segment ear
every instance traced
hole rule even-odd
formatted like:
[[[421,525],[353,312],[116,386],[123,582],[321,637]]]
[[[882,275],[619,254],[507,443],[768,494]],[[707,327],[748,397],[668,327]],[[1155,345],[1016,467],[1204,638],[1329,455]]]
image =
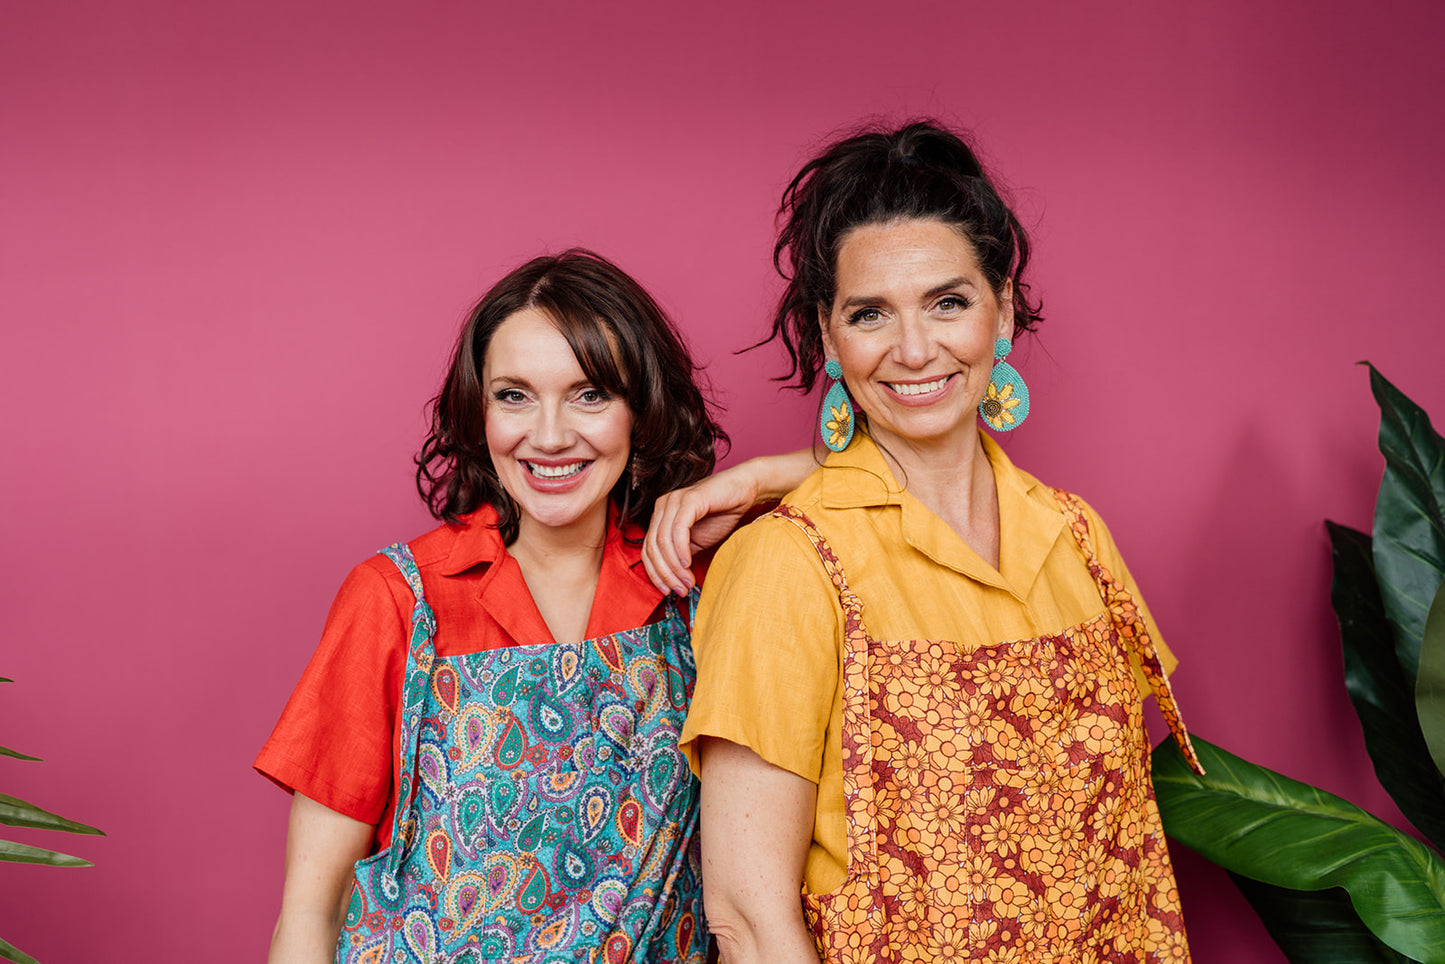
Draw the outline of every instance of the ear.
[[[825,360],[836,360],[837,354],[830,330],[830,308],[820,303],[817,307],[817,316],[820,329]]]
[[[998,299],[998,308],[999,312],[997,337],[1012,341],[1014,330],[1014,306],[1013,299],[1014,287],[1013,278],[1006,279]]]

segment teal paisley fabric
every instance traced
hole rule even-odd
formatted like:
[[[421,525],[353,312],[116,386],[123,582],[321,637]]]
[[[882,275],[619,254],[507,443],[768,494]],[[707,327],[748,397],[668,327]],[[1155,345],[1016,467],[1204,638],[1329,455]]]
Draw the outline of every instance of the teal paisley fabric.
[[[657,624],[574,644],[528,645],[451,657],[434,656],[435,620],[408,547],[400,543],[383,550],[405,576],[416,597],[403,693],[400,782],[391,847],[357,863],[349,913],[337,948],[337,964],[481,964],[485,962],[641,962],[702,964],[707,944],[697,852],[698,786],[676,744],[696,675],[688,630],[697,592]]]

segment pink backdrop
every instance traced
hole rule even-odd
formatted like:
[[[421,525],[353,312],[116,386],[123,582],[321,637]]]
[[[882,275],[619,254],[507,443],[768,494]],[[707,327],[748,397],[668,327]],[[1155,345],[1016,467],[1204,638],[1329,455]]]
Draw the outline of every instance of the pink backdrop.
[[[1049,320],[1013,359],[1032,385],[1035,415],[1008,445],[1013,458],[1048,481],[1080,491],[1106,514],[1182,664],[1176,683],[1188,722],[1208,739],[1387,814],[1341,685],[1323,517],[1367,527],[1380,469],[1364,357],[1445,418],[1440,309],[1445,8],[1428,0],[1373,5],[1244,0],[1184,3],[634,3],[182,3],[4,3],[0,40],[0,294],[3,302],[0,634],[0,742],[46,757],[42,765],[0,759],[0,788],[105,828],[106,839],[15,833],[94,858],[83,872],[0,864],[0,934],[51,963],[120,960],[243,962],[261,960],[279,901],[287,797],[248,768],[311,651],[332,593],[349,567],[377,547],[429,525],[409,479],[423,415],[463,310],[492,279],[528,255],[582,242],[612,256],[654,288],[709,363],[740,456],[805,444],[813,407],[767,382],[776,356],[729,354],[758,336],[777,286],[768,265],[773,209],[785,178],[824,136],[865,116],[932,113],[973,129],[1038,233],[1037,280]],[[1180,852],[1180,884],[1199,962],[1274,962],[1282,959],[1221,871]]]

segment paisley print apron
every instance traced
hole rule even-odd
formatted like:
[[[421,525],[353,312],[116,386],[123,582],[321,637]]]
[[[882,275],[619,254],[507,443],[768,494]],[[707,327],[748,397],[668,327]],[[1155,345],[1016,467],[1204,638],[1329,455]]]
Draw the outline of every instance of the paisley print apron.
[[[1147,629],[1126,589],[1097,562],[1082,506],[1066,493],[1055,492],[1105,606],[1098,616],[1055,635],[1000,643],[965,652],[943,640],[880,641],[866,635],[862,602],[848,587],[841,564],[808,518],[786,504],[774,513],[801,527],[819,553],[840,597],[845,617],[842,741],[848,864],[843,886],[828,894],[803,893],[804,913],[823,961],[842,962],[1187,962],[1190,955],[1150,778],[1149,748],[1128,653],[1135,653],[1177,741],[1193,767],[1199,767]]]
[[[527,645],[450,657],[434,655],[435,621],[410,550],[399,543],[382,551],[399,567],[416,597],[403,691],[398,798],[390,847],[357,863],[349,909],[337,950],[337,964],[481,964],[485,962],[642,962],[702,964],[707,944],[696,842],[698,790],[676,742],[696,676],[687,617],[671,606],[658,624],[574,644]]]

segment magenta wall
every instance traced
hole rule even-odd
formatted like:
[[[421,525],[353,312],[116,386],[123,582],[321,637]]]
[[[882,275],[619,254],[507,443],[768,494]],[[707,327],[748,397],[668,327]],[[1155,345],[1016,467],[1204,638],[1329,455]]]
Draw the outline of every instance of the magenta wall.
[[[1230,0],[1200,3],[644,3],[187,3],[7,2],[0,23],[0,495],[0,676],[0,741],[46,757],[38,766],[0,759],[0,788],[104,827],[105,840],[24,834],[94,858],[84,872],[0,864],[0,934],[47,960],[259,961],[278,906],[287,797],[248,769],[312,648],[332,593],[349,567],[373,549],[428,525],[410,484],[410,461],[460,313],[491,280],[529,254],[583,242],[636,271],[678,316],[714,375],[741,456],[805,443],[813,409],[764,380],[776,356],[729,354],[757,337],[777,286],[767,265],[774,205],[785,178],[819,139],[865,115],[936,114],[974,129],[1038,232],[1037,279],[1049,321],[1013,359],[1032,385],[1035,413],[1009,452],[1040,477],[1083,493],[1107,515],[1182,663],[1176,682],[1188,723],[1215,742],[1386,813],[1344,693],[1330,609],[1324,516],[1366,527],[1380,470],[1364,357],[1445,420],[1445,334],[1440,309],[1445,8],[1428,0],[1379,4]],[[1221,872],[1181,852],[1181,887],[1199,962],[1282,960]]]

